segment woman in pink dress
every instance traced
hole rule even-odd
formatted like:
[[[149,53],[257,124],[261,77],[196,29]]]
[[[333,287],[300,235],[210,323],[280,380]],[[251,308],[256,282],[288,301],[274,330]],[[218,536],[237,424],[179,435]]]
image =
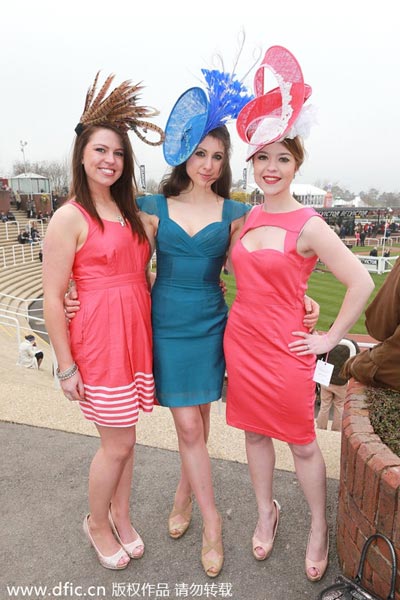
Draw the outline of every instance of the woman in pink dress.
[[[253,555],[258,560],[265,560],[271,553],[278,525],[280,505],[273,497],[273,475],[275,459],[273,438],[287,442],[292,452],[297,476],[302,487],[311,512],[311,527],[306,551],[305,570],[309,581],[318,581],[325,573],[328,562],[329,539],[326,515],[326,480],[324,460],[316,440],[314,421],[315,384],[313,380],[316,355],[329,352],[355,323],[362,312],[373,287],[372,279],[365,268],[313,208],[304,206],[294,199],[290,191],[290,186],[304,159],[303,143],[299,136],[302,107],[312,90],[303,83],[300,68],[293,56],[284,48],[275,46],[268,50],[255,79],[256,97],[239,114],[237,126],[240,136],[250,143],[248,157],[252,159],[256,184],[264,193],[264,203],[253,208],[233,246],[231,260],[237,283],[237,294],[229,316],[224,341],[228,377],[227,410],[227,423],[245,431],[247,458],[258,507],[258,520],[252,541]],[[303,300],[308,281],[318,257],[347,289],[340,311],[328,334],[322,336],[309,333],[303,324],[304,311]],[[281,88],[263,94],[263,68],[268,68],[278,75]]]
[[[57,375],[66,399],[79,402],[84,416],[96,426],[102,443],[92,462],[89,475],[89,513],[84,520],[84,531],[103,567],[111,569],[124,569],[132,558],[140,558],[144,552],[143,541],[131,524],[129,505],[134,455],[135,434],[139,411],[151,412],[153,407],[154,385],[152,370],[152,343],[149,288],[146,276],[146,269],[152,249],[135,203],[133,153],[127,132],[130,127],[155,127],[140,120],[144,117],[151,116],[156,112],[136,105],[137,87],[125,82],[104,99],[112,76],[94,99],[97,78],[88,93],[84,112],[77,128],[72,160],[73,176],[70,201],[56,211],[48,226],[43,253],[44,316],[48,333],[58,361]],[[62,302],[72,273],[80,295],[82,309],[71,325],[69,335]]]

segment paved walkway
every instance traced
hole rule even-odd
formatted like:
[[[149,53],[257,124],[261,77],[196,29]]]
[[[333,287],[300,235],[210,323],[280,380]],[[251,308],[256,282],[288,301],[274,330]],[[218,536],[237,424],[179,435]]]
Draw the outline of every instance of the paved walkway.
[[[1,368],[0,429],[2,456],[0,465],[1,489],[0,600],[11,598],[79,598],[84,595],[95,598],[157,598],[161,597],[210,598],[230,597],[236,600],[295,600],[301,598],[316,599],[318,591],[333,581],[340,572],[335,551],[335,534],[340,452],[340,433],[318,430],[318,439],[327,464],[328,514],[331,536],[330,565],[324,581],[312,585],[306,578],[303,569],[310,517],[307,505],[293,471],[291,456],[285,444],[276,443],[275,495],[282,506],[282,516],[273,553],[269,560],[259,563],[252,558],[250,541],[255,525],[255,502],[248,476],[242,433],[225,425],[225,403],[213,408],[209,447],[218,506],[224,523],[225,566],[217,580],[206,578],[200,563],[201,519],[197,505],[190,529],[181,540],[173,540],[167,535],[166,524],[179,472],[179,457],[172,419],[168,410],[156,406],[152,415],[141,415],[138,432],[134,489],[132,503],[135,524],[146,544],[146,553],[140,561],[132,561],[126,570],[118,572],[105,570],[98,564],[94,552],[86,545],[80,525],[87,510],[87,478],[90,461],[98,446],[97,434],[93,426],[84,420],[77,405],[68,402],[57,388],[51,374],[50,350],[43,342],[46,358],[40,371],[22,369],[15,365],[16,342],[9,332],[0,326],[0,362]],[[46,590],[21,590],[12,595],[9,585],[32,586],[47,586]]]

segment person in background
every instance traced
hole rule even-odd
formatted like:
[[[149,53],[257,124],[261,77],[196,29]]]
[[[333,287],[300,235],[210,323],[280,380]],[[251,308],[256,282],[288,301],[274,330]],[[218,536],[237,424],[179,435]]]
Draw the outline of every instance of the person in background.
[[[43,248],[43,280],[45,325],[57,358],[58,366],[56,373],[65,397],[78,402],[85,418],[94,423],[99,434],[101,444],[92,461],[89,474],[89,513],[83,521],[83,529],[102,566],[109,569],[124,569],[131,559],[140,559],[144,552],[144,542],[130,522],[130,499],[137,423],[140,411],[152,412],[154,396],[151,329],[150,298],[146,269],[153,250],[147,236],[148,226],[141,219],[135,203],[134,155],[127,131],[132,128],[142,140],[147,141],[142,132],[156,130],[161,139],[151,145],[162,143],[163,133],[159,128],[143,119],[155,115],[158,111],[137,105],[140,88],[126,81],[106,95],[115,76],[109,76],[96,96],[98,75],[88,91],[83,113],[77,126],[72,159],[72,183],[69,201],[57,210],[48,225]],[[84,309],[71,324],[69,333],[64,313],[63,300],[72,273]]]
[[[30,229],[30,237],[34,243],[40,241],[40,236],[39,232],[37,228],[37,224],[35,222]]]
[[[312,91],[304,82],[300,66],[294,56],[283,46],[273,46],[267,51],[255,77],[256,97],[243,108],[238,117],[237,127],[240,137],[249,144],[248,160],[252,160],[255,182],[264,194],[264,203],[252,209],[241,232],[236,232],[230,257],[237,283],[237,294],[230,312],[224,342],[228,378],[227,395],[227,424],[245,431],[247,458],[258,508],[258,519],[252,540],[252,550],[256,560],[266,560],[272,551],[280,516],[280,504],[273,496],[273,478],[275,459],[273,439],[287,442],[292,452],[296,473],[311,511],[311,525],[305,557],[305,575],[312,582],[322,579],[328,564],[329,538],[326,511],[326,477],[325,464],[316,439],[314,419],[315,385],[313,379],[316,355],[330,351],[358,319],[374,286],[366,269],[313,208],[303,206],[292,197],[290,186],[304,159],[302,136],[306,135],[312,116],[311,107],[303,106]],[[324,335],[311,334],[303,324],[304,312],[303,300],[308,280],[319,257],[346,288],[346,294],[338,315],[328,333]],[[264,69],[272,70],[280,86],[264,94]]]
[[[400,259],[397,260],[393,268],[387,276],[383,285],[365,312],[365,325],[368,332],[371,336],[380,342],[372,347],[349,359],[345,364],[342,370],[343,375],[348,378],[352,377],[361,383],[374,388],[393,389],[400,392],[400,371],[399,367],[400,361]]]
[[[326,430],[328,423],[331,408],[333,405],[333,415],[331,427],[331,431],[341,431],[342,419],[347,388],[348,378],[341,375],[341,370],[347,359],[357,354],[360,350],[358,344],[353,340],[344,337],[336,346],[327,353],[318,356],[318,360],[322,360],[334,366],[331,379],[328,385],[321,384],[320,395],[320,405],[318,415],[316,421],[317,428]]]
[[[35,216],[35,208],[34,203],[32,200],[28,200],[26,208],[26,214],[28,219],[34,218]]]
[[[22,202],[19,191],[16,191],[15,194],[15,199],[16,209],[19,210],[20,210]]]
[[[38,350],[35,336],[30,334],[31,335],[26,335],[24,340],[19,346],[19,355],[17,364],[24,367],[29,368],[39,369],[44,357],[44,352]]]

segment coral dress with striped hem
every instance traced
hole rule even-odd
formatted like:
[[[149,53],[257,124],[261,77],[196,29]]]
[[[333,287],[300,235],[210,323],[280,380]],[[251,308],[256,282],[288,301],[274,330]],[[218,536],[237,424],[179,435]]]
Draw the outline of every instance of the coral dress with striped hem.
[[[70,340],[73,357],[78,366],[84,383],[85,401],[80,402],[81,411],[87,419],[101,426],[118,427],[128,427],[137,424],[140,409],[146,412],[152,412],[154,400],[154,384],[152,364],[151,302],[145,274],[150,252],[148,242],[141,243],[132,234],[130,223],[123,226],[118,222],[103,220],[104,232],[92,217],[77,203],[70,202],[81,211],[88,223],[89,229],[86,242],[76,254],[73,266],[73,277],[76,283],[81,307],[70,325]]]

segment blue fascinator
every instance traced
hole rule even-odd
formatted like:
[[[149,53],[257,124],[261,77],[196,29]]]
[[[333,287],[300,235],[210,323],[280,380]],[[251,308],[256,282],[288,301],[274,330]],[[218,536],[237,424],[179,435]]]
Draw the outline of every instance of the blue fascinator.
[[[180,96],[172,109],[165,128],[165,140],[163,146],[163,151],[166,162],[172,166],[180,165],[188,159],[200,142],[210,131],[225,124],[231,120],[236,119],[241,110],[253,97],[247,88],[237,79],[236,75],[215,69],[211,70],[201,69],[206,83],[206,91],[199,87],[193,87],[189,89]]]

